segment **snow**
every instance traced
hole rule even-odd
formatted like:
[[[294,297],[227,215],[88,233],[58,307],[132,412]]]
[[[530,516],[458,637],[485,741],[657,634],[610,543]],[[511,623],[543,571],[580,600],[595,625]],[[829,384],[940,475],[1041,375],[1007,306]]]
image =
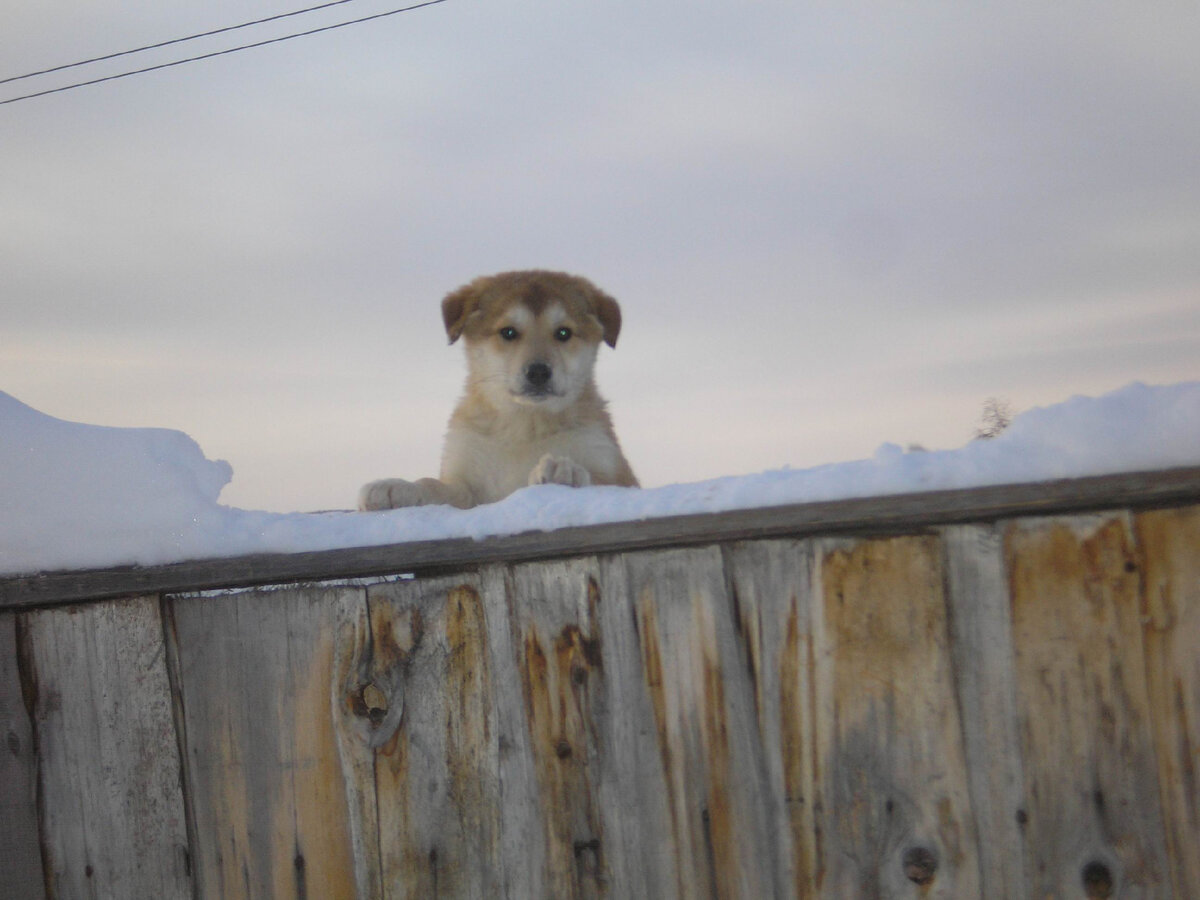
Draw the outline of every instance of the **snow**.
[[[174,563],[191,559],[357,547],[445,538],[476,538],[581,525],[796,503],[1200,465],[1200,381],[1167,386],[1131,385],[1097,398],[1077,396],[1056,405],[1024,411],[997,439],[973,441],[958,449],[908,452],[893,444],[882,445],[872,458],[799,470],[785,469],[651,489],[536,487],[521,490],[500,502],[470,510],[430,507],[374,513],[280,514],[221,506],[220,492],[233,476],[228,462],[209,460],[191,437],[172,430],[111,428],[63,421],[45,415],[0,392],[0,574]]]

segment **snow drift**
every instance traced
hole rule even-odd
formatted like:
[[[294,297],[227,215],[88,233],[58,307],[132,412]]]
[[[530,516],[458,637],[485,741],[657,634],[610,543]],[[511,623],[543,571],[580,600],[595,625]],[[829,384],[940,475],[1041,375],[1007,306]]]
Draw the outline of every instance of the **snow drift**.
[[[0,391],[0,574],[167,563],[202,558],[354,547],[453,537],[477,538],[570,526],[835,499],[1056,479],[1200,465],[1200,381],[1167,386],[1132,385],[1098,398],[1080,397],[1020,414],[1002,435],[951,450],[910,452],[886,443],[869,459],[798,470],[786,469],[652,489],[535,487],[522,490],[500,502],[471,510],[431,507],[375,513],[278,514],[221,506],[218,495],[233,475],[228,462],[208,460],[190,436],[171,430],[110,428],[62,421],[41,413]]]

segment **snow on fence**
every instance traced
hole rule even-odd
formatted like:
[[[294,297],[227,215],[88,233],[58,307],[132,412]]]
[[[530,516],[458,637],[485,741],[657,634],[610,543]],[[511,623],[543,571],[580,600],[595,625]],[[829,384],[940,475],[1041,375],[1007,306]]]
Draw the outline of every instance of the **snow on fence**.
[[[1200,897],[1200,468],[1184,470],[846,501],[572,529],[551,533],[0,580],[0,713],[8,750],[0,767],[0,897],[995,897]]]

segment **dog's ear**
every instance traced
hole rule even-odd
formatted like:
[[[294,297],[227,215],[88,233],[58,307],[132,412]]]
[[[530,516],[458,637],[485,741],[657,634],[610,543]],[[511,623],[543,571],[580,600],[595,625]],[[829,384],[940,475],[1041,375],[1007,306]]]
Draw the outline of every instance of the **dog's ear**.
[[[620,308],[616,300],[599,290],[595,290],[592,297],[592,303],[593,311],[603,328],[603,340],[611,347],[615,348],[617,340],[621,327],[621,315]]]
[[[477,306],[479,297],[478,286],[473,282],[447,295],[442,302],[442,310],[444,325],[451,345],[462,335],[467,319]]]

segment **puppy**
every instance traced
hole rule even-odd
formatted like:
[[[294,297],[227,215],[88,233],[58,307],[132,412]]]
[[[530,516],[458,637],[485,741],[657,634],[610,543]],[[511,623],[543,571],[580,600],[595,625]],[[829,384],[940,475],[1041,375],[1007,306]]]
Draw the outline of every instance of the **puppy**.
[[[359,509],[372,510],[445,503],[462,508],[497,501],[523,486],[550,483],[573,486],[602,485],[639,485],[618,444],[605,403],[594,386],[593,368],[601,340],[614,348],[622,324],[618,303],[585,279],[562,273],[536,270],[511,272],[479,278],[445,297],[442,303],[443,322],[451,344],[463,337],[468,367],[465,391],[451,417],[444,444],[440,477],[410,481],[391,479],[369,482],[360,492]]]

